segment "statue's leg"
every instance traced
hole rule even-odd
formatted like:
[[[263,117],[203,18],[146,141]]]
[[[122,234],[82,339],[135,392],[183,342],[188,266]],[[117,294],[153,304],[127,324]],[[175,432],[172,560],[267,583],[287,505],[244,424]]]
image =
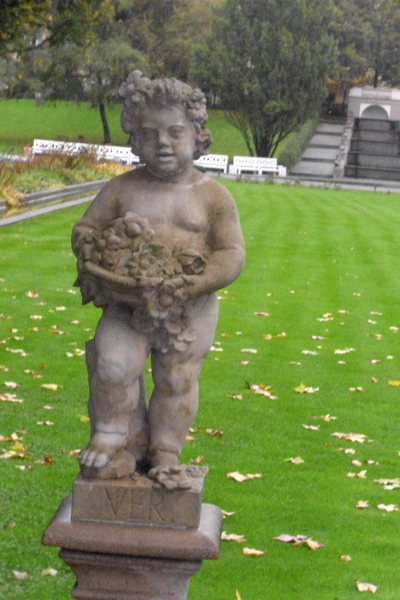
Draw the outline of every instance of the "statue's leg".
[[[214,294],[196,302],[191,311],[191,325],[195,328],[196,338],[185,351],[170,350],[166,353],[154,352],[152,356],[152,370],[154,385],[154,390],[149,403],[150,449],[150,459],[152,467],[165,466],[173,466],[179,463],[179,458],[186,436],[195,416],[198,406],[198,380],[203,362],[209,351],[213,341],[218,314],[217,300]]]
[[[130,325],[131,309],[124,305],[112,305],[105,310],[98,324],[94,340],[95,366],[90,379],[90,411],[92,423],[92,436],[88,446],[82,452],[80,458],[81,465],[100,469],[106,465],[120,449],[124,448],[128,438],[130,420],[139,403],[141,387],[140,380],[148,352],[148,345],[146,339],[134,331]],[[142,403],[139,413],[143,412]]]

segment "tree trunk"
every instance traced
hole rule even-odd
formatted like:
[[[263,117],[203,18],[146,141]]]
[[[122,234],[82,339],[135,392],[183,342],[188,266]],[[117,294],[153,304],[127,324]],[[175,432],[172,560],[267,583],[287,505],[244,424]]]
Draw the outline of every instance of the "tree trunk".
[[[379,73],[377,69],[376,68],[374,72],[373,83],[373,87],[376,88],[378,87]]]
[[[107,119],[106,114],[105,105],[102,99],[99,99],[98,107],[100,112],[101,119],[103,128],[104,144],[110,144],[111,142],[111,137]]]

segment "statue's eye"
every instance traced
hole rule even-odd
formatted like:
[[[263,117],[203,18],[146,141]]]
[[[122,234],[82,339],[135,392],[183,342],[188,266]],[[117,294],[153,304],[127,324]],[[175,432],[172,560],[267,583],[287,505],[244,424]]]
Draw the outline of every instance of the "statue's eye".
[[[184,132],[184,128],[182,127],[178,127],[174,126],[174,127],[169,128],[169,132],[170,136],[174,138],[174,139],[178,139],[183,133]]]

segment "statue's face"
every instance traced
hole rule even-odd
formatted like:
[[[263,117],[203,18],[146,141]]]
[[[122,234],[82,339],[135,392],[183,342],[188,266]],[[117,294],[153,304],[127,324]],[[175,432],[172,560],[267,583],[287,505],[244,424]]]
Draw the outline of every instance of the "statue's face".
[[[169,179],[182,172],[192,165],[195,148],[195,132],[193,124],[186,118],[183,107],[178,106],[159,108],[145,108],[143,116],[142,125],[138,132],[139,154],[141,161],[145,163],[149,171],[158,178]]]

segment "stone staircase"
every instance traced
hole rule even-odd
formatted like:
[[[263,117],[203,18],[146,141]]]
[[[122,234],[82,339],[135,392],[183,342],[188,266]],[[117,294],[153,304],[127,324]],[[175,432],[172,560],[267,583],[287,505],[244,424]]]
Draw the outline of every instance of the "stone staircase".
[[[322,177],[333,178],[334,164],[339,152],[339,148],[342,142],[342,136],[345,131],[346,123],[346,119],[338,118],[321,119],[318,124],[313,136],[309,142],[307,147],[301,157],[300,162],[291,169],[289,173],[290,176],[309,177]]]
[[[386,180],[400,181],[400,122],[374,119],[356,118],[354,125],[345,173],[345,177]]]

